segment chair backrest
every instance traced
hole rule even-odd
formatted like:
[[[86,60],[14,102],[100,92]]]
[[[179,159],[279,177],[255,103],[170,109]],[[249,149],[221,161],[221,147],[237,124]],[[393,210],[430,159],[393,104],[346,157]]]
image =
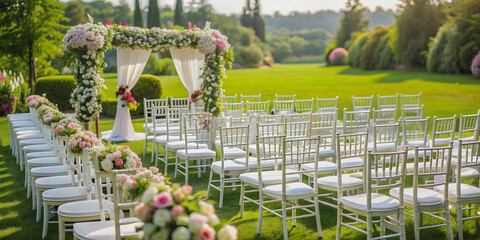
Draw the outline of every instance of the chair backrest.
[[[253,116],[237,117],[232,117],[232,116],[227,119],[228,124],[226,124],[230,127],[235,127],[240,126],[251,125]]]
[[[267,161],[273,162],[273,166],[274,170],[278,170],[279,164],[282,160],[282,141],[285,137],[284,135],[268,136],[263,136],[256,135],[255,140],[256,138],[257,169],[259,179],[259,183],[263,183],[261,179],[262,179],[262,173],[263,163]],[[270,166],[267,168],[271,168]]]
[[[388,151],[397,151],[397,147],[399,144],[400,127],[398,123],[390,124],[379,125],[374,123],[373,126],[373,152],[386,152],[381,150],[380,145],[383,144],[393,145],[393,149],[392,149],[388,147]]]
[[[172,108],[184,108],[189,109],[190,103],[190,99],[188,98],[176,98],[170,97],[169,100],[169,107]]]
[[[371,110],[373,107],[374,95],[373,95],[369,97],[356,97],[352,96],[352,100],[353,108],[354,111],[366,110],[371,111]]]
[[[295,111],[298,113],[308,112],[311,113],[313,112],[314,99],[313,98],[311,99],[295,99]]]
[[[287,139],[302,138],[308,138],[310,137],[311,129],[311,121],[309,120],[307,121],[300,121],[290,122],[286,121],[285,124],[285,132]]]
[[[402,130],[403,146],[410,145],[411,148],[416,145],[421,146],[426,146],[428,142],[429,120],[429,116],[425,119],[411,120],[402,120],[401,122],[402,126]]]
[[[348,112],[346,108],[344,108],[343,117],[343,132],[344,134],[353,133],[357,133],[366,132],[366,130],[369,126],[370,122],[370,110],[349,111]]]
[[[321,112],[313,113],[311,116],[312,127],[311,133],[312,137],[315,136],[327,136],[331,135],[334,139],[336,137],[337,117],[338,119],[337,109],[336,109],[332,112]]]
[[[183,124],[183,130],[184,138],[186,147],[188,143],[207,144],[209,148],[211,147],[212,135],[211,131],[212,127],[212,118],[210,114],[187,113],[183,115],[184,119]],[[187,155],[189,150],[187,147],[185,150]],[[188,138],[188,136],[193,136],[196,138]]]
[[[458,160],[456,171],[456,182],[457,186],[456,189],[457,193],[456,196],[462,196],[461,193],[462,174],[461,173],[463,168],[467,167],[477,169],[480,167],[480,141],[468,142],[464,142],[460,139],[459,141],[457,158]]]
[[[275,94],[275,101],[292,101],[296,99],[296,95],[295,94],[293,95],[281,95]]]
[[[240,97],[240,101],[243,102],[261,102],[261,94],[255,95],[245,95],[241,94]]]
[[[220,140],[221,146],[220,148],[222,164],[222,172],[224,168],[224,162],[222,161],[226,160],[225,154],[224,152],[226,148],[235,148],[246,149],[246,166],[248,166],[248,158],[249,152],[248,148],[249,142],[250,124],[241,126],[231,127],[224,128],[220,127]]]
[[[247,115],[258,114],[267,114],[269,113],[269,109],[270,101],[262,102],[251,102],[247,101],[245,105],[246,105],[246,111]]]
[[[340,164],[342,160],[346,158],[359,157],[366,159],[367,155],[368,145],[368,134],[366,131],[365,133],[347,134],[337,134],[336,139],[337,137],[336,144],[336,162]]]
[[[338,107],[338,98],[339,98],[338,96],[334,98],[318,98],[317,96],[317,112],[331,112],[335,111]]]
[[[290,114],[285,114],[285,120],[287,123],[290,122],[302,122],[311,121],[312,113],[294,113]]]
[[[167,137],[167,142],[171,136],[176,135],[180,136],[180,140],[182,138],[181,123],[180,119],[182,119],[183,109],[184,108],[171,108],[167,106],[168,107],[158,107],[156,106],[152,108],[152,117],[153,121],[156,121],[159,117],[163,117],[163,114],[159,116],[157,114],[158,112],[162,113],[165,112],[165,132],[159,133],[162,131],[159,131],[161,127],[156,124],[153,125],[153,132],[157,135],[166,135]],[[180,124],[180,128],[173,128],[174,125],[177,125]]]
[[[373,108],[373,122],[379,124],[393,124],[397,122],[397,110],[396,108],[392,109],[388,108],[376,110],[377,109]]]
[[[473,141],[478,141],[479,137],[480,125],[480,109],[477,114],[470,115],[466,115],[460,114],[459,133],[459,139],[465,140],[463,141],[466,142],[471,139]]]
[[[434,116],[432,132],[432,142],[431,147],[435,147],[448,145],[450,141],[454,141],[456,125],[456,115],[452,116],[454,117],[444,118],[438,118]]]
[[[284,115],[257,115],[256,119],[257,121],[257,123],[262,124],[277,123],[281,123],[285,122],[285,118]]]
[[[413,188],[414,189],[413,196],[414,203],[418,203],[418,188],[432,188],[436,186],[444,185],[444,199],[448,199],[448,189],[451,166],[451,161],[453,145],[453,141],[446,147],[439,147],[423,148],[415,147],[414,167]]]
[[[391,109],[389,110],[395,109],[395,111],[398,107],[398,102],[399,94],[397,93],[398,94],[394,95],[381,96],[377,94],[378,108],[380,110],[387,109]]]
[[[274,100],[274,114],[277,114],[293,113],[295,112],[295,100]]]
[[[236,103],[237,101],[237,94],[230,96],[224,96],[223,99],[224,103]]]
[[[152,107],[155,106],[167,106],[168,104],[168,99],[147,99],[145,98],[143,99],[144,103],[144,114],[145,124],[153,123],[150,121],[152,118]],[[158,111],[157,115],[161,115],[160,111],[159,113]]]
[[[260,138],[272,136],[285,136],[286,132],[286,124],[284,123],[273,123],[263,124],[257,123],[256,128],[256,133]]]
[[[241,103],[227,103],[223,104],[225,111],[225,115],[228,116],[234,116],[239,117],[243,115],[244,111],[243,106],[244,106],[243,102],[239,102]]]
[[[420,92],[419,94],[411,95],[406,95],[400,94],[400,100],[401,98],[400,104],[401,102],[401,108],[419,108],[421,105],[421,99],[422,93]]]
[[[423,105],[420,107],[402,108],[401,110],[401,114],[402,120],[409,120],[422,119],[424,114],[424,107]]]

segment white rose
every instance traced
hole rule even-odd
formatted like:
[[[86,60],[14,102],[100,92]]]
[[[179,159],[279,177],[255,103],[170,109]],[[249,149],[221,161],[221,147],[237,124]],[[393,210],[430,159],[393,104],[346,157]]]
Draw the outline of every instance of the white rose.
[[[111,171],[113,169],[113,165],[112,161],[108,160],[109,159],[104,159],[101,163],[102,168],[106,171]]]
[[[237,240],[238,238],[238,231],[236,227],[226,224],[228,225],[224,225],[218,232],[217,236],[218,240]]]

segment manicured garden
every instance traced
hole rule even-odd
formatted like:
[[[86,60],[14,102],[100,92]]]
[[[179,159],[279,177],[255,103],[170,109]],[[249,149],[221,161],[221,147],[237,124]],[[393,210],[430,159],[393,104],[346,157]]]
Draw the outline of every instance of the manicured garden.
[[[291,65],[279,65],[269,69],[246,69],[229,71],[224,86],[227,95],[239,94],[256,94],[261,93],[264,100],[273,100],[275,94],[297,94],[298,99],[321,97],[332,97],[339,96],[339,108],[351,108],[351,96],[368,96],[373,94],[388,95],[399,93],[410,94],[422,92],[422,102],[425,106],[425,116],[434,116],[445,117],[454,115],[476,113],[480,107],[480,82],[471,75],[447,75],[433,74],[418,70],[400,71],[366,71],[344,67],[326,67],[317,64]],[[1,117],[0,125],[0,239],[41,239],[41,223],[35,223],[35,212],[31,210],[31,199],[26,199],[26,191],[23,185],[24,175],[19,170],[9,148],[8,124],[6,117]],[[247,204],[245,216],[239,219],[239,188],[235,192],[230,189],[226,193],[223,208],[216,208],[222,223],[229,223],[238,227],[240,239],[255,239],[258,213],[258,208]],[[315,239],[317,235],[314,218],[299,219],[296,228],[289,223],[289,235],[291,239]],[[264,214],[262,234],[258,239],[282,239],[282,228],[280,219],[270,214]],[[321,217],[324,239],[334,239],[336,231],[336,210],[321,205]],[[186,97],[187,93],[177,76],[160,77],[164,87],[163,96]],[[208,177],[204,175],[197,180],[196,173],[192,173],[190,182],[198,196],[205,197]],[[422,231],[422,239],[446,239],[445,229],[439,228]],[[114,99],[117,88],[116,75],[106,73],[105,77],[108,88],[107,96]],[[466,239],[479,239],[480,233],[474,229],[475,221],[466,221],[464,225],[464,235]],[[342,228],[342,239],[364,239],[366,235]],[[112,130],[114,120],[111,118],[100,118],[100,131]],[[130,146],[133,151],[140,155],[143,151],[144,141],[121,143]],[[143,118],[134,118],[133,122],[136,132],[143,132]],[[413,220],[407,218],[407,239],[413,239]],[[48,239],[57,239],[57,230],[55,225],[50,225]],[[149,153],[143,159],[144,165],[151,166]],[[211,198],[218,201],[218,192],[213,191]],[[456,235],[456,221],[452,216],[452,226]],[[183,178],[179,177],[171,182],[183,182]],[[168,175],[174,176],[171,170]],[[67,234],[70,240],[71,235]]]

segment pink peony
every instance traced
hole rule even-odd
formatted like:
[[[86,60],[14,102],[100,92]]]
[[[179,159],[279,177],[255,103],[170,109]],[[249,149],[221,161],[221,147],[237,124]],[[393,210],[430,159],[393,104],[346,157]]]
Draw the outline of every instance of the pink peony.
[[[193,192],[193,188],[189,185],[183,185],[181,188],[184,193],[188,195],[192,193]]]
[[[176,190],[172,193],[174,198],[177,202],[181,202],[185,197],[185,195],[183,191],[181,190],[183,189],[178,189]]]
[[[160,170],[156,167],[153,167],[153,166],[149,168],[150,172],[151,170],[153,174],[157,174],[159,171]]]
[[[199,213],[194,212],[189,215],[189,223],[188,227],[192,233],[198,233],[203,224],[206,224],[208,221],[208,217],[203,215]]]
[[[75,126],[75,124],[71,123],[70,122],[67,126],[68,129],[73,129]]]
[[[185,212],[184,206],[183,208],[181,205],[177,205],[173,207],[171,211],[171,215],[174,220],[181,214]]]
[[[132,181],[134,182],[131,182],[131,187],[133,188],[137,188],[138,185],[136,181]]]
[[[116,166],[120,166],[123,165],[123,160],[121,158],[117,158],[116,160],[115,158],[115,164]]]
[[[205,223],[200,227],[198,234],[199,238],[199,239],[204,240],[211,240],[215,239],[215,230],[209,225]]]
[[[91,143],[90,142],[86,142],[85,146],[87,147],[85,148],[91,148]]]
[[[80,148],[85,148],[86,145],[85,142],[80,142],[79,145]]]
[[[147,221],[150,214],[150,212],[154,209],[148,204],[140,203],[135,207],[135,211],[136,217],[137,217],[142,221],[144,222]]]
[[[165,191],[163,191],[153,198],[153,206],[157,208],[166,208],[172,206],[173,202],[173,198],[171,194],[169,192]]]

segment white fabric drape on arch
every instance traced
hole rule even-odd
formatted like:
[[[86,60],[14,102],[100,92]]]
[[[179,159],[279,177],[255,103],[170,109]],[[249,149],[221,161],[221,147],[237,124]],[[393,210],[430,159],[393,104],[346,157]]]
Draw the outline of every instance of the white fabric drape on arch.
[[[180,48],[182,49],[174,48],[170,48],[170,52],[176,69],[179,77],[181,81],[189,93],[189,96],[195,91],[199,89],[202,83],[200,77],[205,60],[205,54],[200,53],[198,49],[188,48]]]
[[[128,86],[127,91],[130,91],[138,81],[145,66],[151,53],[151,50],[123,48],[119,48],[117,51],[117,70],[118,86]],[[122,103],[119,96],[117,103],[117,110],[113,129],[109,137],[105,136],[109,141],[132,141],[144,139],[144,134],[136,134],[133,127],[130,114],[128,107],[122,107]],[[135,100],[140,101],[140,98]],[[107,133],[103,135],[109,134]]]

